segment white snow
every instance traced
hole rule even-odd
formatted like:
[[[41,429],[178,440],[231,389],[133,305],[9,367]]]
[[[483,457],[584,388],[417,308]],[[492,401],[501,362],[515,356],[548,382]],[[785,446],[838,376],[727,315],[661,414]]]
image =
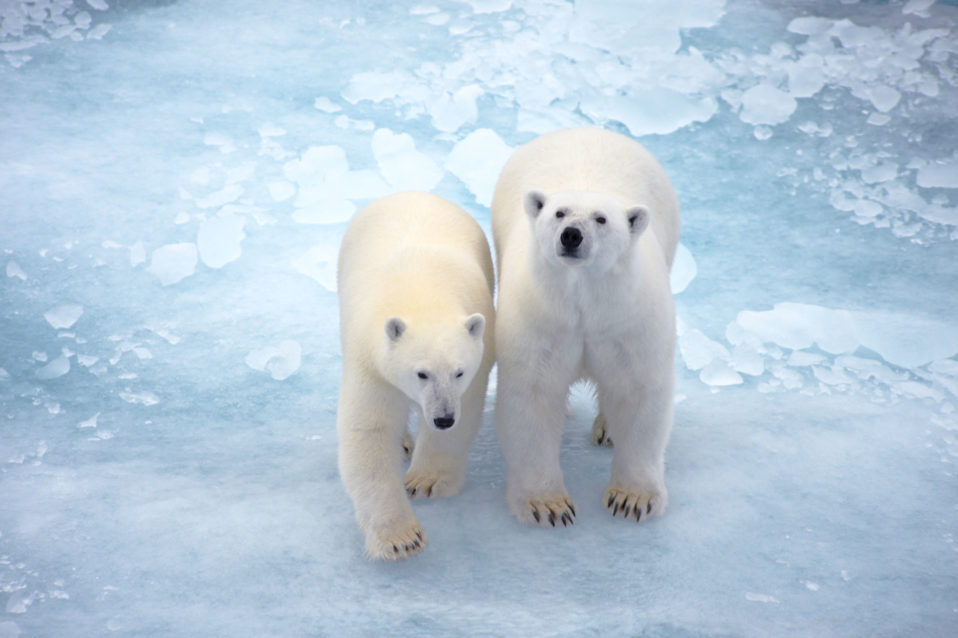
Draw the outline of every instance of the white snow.
[[[82,306],[77,304],[63,304],[55,307],[44,313],[44,317],[51,326],[56,329],[69,329],[77,322],[82,315],[84,311]]]
[[[157,277],[163,286],[173,285],[194,274],[197,263],[198,253],[195,243],[178,243],[165,245],[153,251],[151,255],[151,262],[148,270]]]

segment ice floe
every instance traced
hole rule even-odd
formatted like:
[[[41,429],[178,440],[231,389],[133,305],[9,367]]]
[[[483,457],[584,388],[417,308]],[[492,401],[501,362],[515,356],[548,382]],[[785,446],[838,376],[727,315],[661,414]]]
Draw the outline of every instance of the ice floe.
[[[199,255],[205,265],[212,268],[219,268],[239,258],[242,252],[241,245],[245,237],[244,228],[246,220],[236,215],[226,214],[203,220],[200,226],[196,243]]]
[[[82,315],[84,311],[82,306],[77,304],[64,304],[55,307],[44,313],[44,317],[51,326],[56,329],[69,329],[77,322]]]
[[[151,262],[148,270],[157,277],[163,286],[173,285],[194,274],[198,259],[197,245],[193,243],[177,243],[165,245],[153,251],[151,255]]]
[[[472,132],[454,146],[445,163],[445,168],[463,182],[481,205],[490,206],[495,185],[499,172],[513,151],[512,147],[508,146],[496,132],[486,127]]]

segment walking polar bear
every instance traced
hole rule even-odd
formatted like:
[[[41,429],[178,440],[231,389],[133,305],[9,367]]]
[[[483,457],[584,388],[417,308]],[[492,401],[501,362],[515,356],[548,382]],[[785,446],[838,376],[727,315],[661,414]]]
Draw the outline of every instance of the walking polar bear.
[[[662,167],[640,144],[622,135],[598,129],[582,128],[548,133],[517,149],[500,174],[492,204],[492,221],[500,284],[495,342],[499,362],[495,421],[507,464],[507,501],[513,514],[523,521],[542,525],[571,524],[577,513],[564,485],[559,453],[569,387],[583,377],[595,384],[600,410],[593,427],[593,442],[614,444],[611,479],[602,501],[612,512],[637,521],[663,513],[668,499],[664,476],[664,455],[673,420],[675,314],[668,276],[678,243],[680,219],[677,197]]]
[[[371,203],[357,214],[346,231],[339,254],[338,275],[343,372],[337,416],[340,473],[365,539],[365,550],[370,557],[395,560],[416,554],[426,546],[427,538],[406,497],[433,497],[457,495],[464,483],[467,453],[481,422],[489,372],[494,359],[493,268],[488,243],[479,225],[462,209],[432,194],[415,192],[392,195]],[[410,466],[403,479],[403,450],[413,446],[407,427],[410,409],[419,406],[419,428]]]

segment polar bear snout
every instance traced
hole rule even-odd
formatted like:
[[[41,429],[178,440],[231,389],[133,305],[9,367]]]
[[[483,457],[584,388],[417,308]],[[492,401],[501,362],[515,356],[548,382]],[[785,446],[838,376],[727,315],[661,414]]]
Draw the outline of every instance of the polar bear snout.
[[[434,418],[433,423],[437,429],[443,430],[451,428],[455,423],[455,416],[452,412],[443,416]]]
[[[563,248],[570,252],[575,252],[581,244],[583,240],[582,232],[577,228],[569,226],[565,228],[561,233],[560,238],[560,242]]]
[[[579,224],[569,224],[558,229],[555,238],[555,252],[560,259],[582,263],[588,260],[591,254],[592,239]]]

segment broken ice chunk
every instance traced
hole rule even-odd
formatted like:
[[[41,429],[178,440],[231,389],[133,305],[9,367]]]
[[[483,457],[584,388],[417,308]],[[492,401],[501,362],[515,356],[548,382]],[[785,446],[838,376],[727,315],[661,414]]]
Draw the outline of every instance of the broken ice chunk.
[[[253,369],[268,372],[274,380],[283,381],[297,371],[301,363],[301,347],[298,342],[291,340],[283,340],[278,347],[268,347],[251,351],[245,359],[246,364]]]
[[[15,261],[12,260],[7,263],[6,269],[6,274],[9,279],[15,277],[23,280],[27,280],[27,275],[22,269]]]
[[[690,251],[686,248],[684,244],[679,244],[676,253],[670,276],[670,285],[673,294],[681,293],[697,275],[697,265]]]
[[[245,236],[244,230],[245,220],[235,215],[227,214],[217,217],[206,219],[201,223],[197,239],[197,245],[200,257],[206,265],[212,268],[221,268],[226,264],[235,260],[241,256],[241,244]]]
[[[43,380],[47,380],[57,378],[67,374],[70,370],[70,365],[69,358],[62,356],[51,361],[36,372],[36,378]]]
[[[73,326],[83,313],[82,306],[75,304],[65,304],[56,307],[44,313],[44,317],[51,326],[56,329],[68,329]]]
[[[918,171],[916,179],[918,186],[925,188],[958,188],[958,154],[949,159],[932,162],[920,168]]]
[[[742,110],[739,117],[744,123],[774,125],[782,123],[789,119],[797,107],[797,102],[792,96],[768,84],[761,84],[747,90],[742,96]]]
[[[454,146],[445,164],[445,168],[461,180],[473,194],[480,205],[487,206],[491,205],[491,197],[499,172],[513,150],[491,129],[483,128],[475,130]]]
[[[163,286],[172,285],[193,274],[197,264],[198,257],[197,248],[194,243],[179,243],[165,245],[153,251],[149,269],[160,281]]]
[[[372,138],[372,150],[384,178],[395,190],[430,190],[436,186],[443,177],[444,171],[430,158],[417,150],[412,137],[406,133],[397,134],[388,129],[377,129]]]

